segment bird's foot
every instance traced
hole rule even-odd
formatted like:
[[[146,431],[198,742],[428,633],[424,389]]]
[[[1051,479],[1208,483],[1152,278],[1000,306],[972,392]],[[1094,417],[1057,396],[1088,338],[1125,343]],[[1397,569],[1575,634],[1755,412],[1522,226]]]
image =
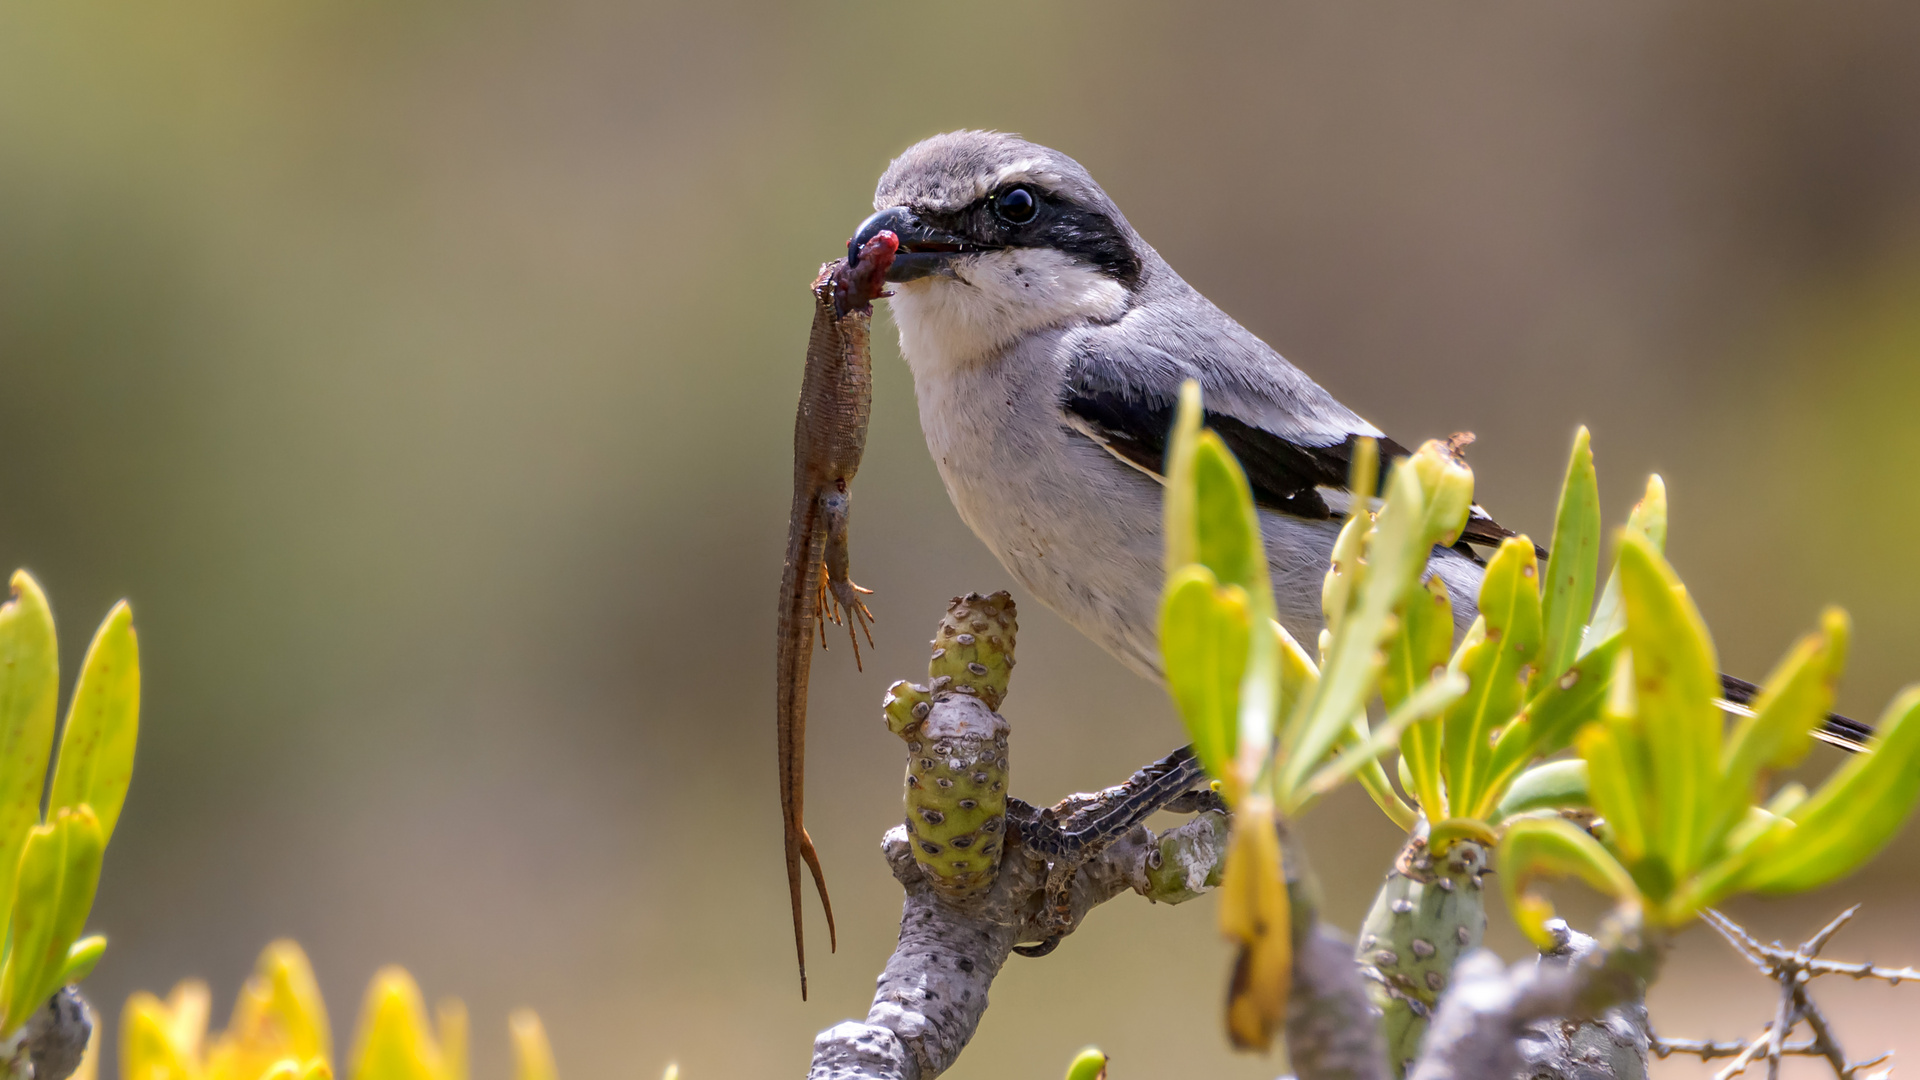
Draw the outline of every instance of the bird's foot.
[[[1042,956],[1052,951],[1072,925],[1071,885],[1079,869],[1160,809],[1189,813],[1224,807],[1218,795],[1209,788],[1195,788],[1205,777],[1191,747],[1185,747],[1139,770],[1124,783],[1093,793],[1072,795],[1051,807],[1039,808],[1010,797],[1006,817],[1018,832],[1020,846],[1030,857],[1043,861],[1047,870],[1041,922],[1048,935],[1040,944],[1015,947],[1022,956]]]

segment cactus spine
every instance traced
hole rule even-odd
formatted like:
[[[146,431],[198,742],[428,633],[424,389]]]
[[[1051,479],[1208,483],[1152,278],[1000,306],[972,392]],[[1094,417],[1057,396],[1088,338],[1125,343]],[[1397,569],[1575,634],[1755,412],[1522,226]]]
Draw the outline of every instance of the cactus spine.
[[[927,684],[898,681],[889,688],[883,705],[888,727],[908,744],[905,790],[905,821],[916,859],[938,891],[957,900],[981,894],[994,882],[1003,849],[1008,775],[1008,724],[996,711],[1007,693],[1017,628],[1015,606],[1007,592],[985,596],[976,593],[954,598],[934,634]]]
[[[1410,838],[1378,893],[1362,927],[1356,951],[1371,999],[1382,1012],[1382,1028],[1396,1075],[1404,1075],[1406,1067],[1417,1055],[1435,1004],[1444,992],[1457,959],[1481,945],[1486,925],[1482,876],[1488,870],[1487,849],[1473,840],[1454,840],[1445,851],[1430,851],[1424,834]]]

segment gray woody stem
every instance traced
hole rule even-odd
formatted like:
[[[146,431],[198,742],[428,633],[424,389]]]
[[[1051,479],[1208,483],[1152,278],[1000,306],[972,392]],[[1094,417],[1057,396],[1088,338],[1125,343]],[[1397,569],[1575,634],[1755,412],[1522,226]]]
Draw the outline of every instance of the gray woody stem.
[[[1635,929],[1612,927],[1602,932],[1607,944],[1582,947],[1568,931],[1565,960],[1507,967],[1493,953],[1479,949],[1457,964],[1449,991],[1440,1002],[1420,1058],[1410,1073],[1412,1080],[1474,1080],[1521,1075],[1643,1077],[1646,1041],[1644,1013],[1634,1012],[1658,966],[1662,948]],[[1600,1021],[1587,1035],[1588,1043],[1576,1046],[1580,1021]],[[1563,1043],[1554,1045],[1550,1027],[1543,1043],[1542,1021],[1561,1026]],[[1595,1054],[1606,1060],[1574,1060],[1546,1062],[1557,1055]],[[1530,1050],[1540,1058],[1530,1062],[1522,1050]],[[1628,1006],[1625,1013],[1609,1013],[1619,1006]]]

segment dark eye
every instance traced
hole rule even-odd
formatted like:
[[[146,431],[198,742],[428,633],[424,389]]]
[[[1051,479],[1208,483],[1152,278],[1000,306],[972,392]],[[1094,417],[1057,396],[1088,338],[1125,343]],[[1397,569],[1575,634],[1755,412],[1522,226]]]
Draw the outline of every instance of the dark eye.
[[[1020,225],[1032,221],[1037,211],[1037,202],[1031,190],[1022,186],[1015,186],[1000,193],[995,197],[993,205],[995,213],[1003,220],[1011,224]]]

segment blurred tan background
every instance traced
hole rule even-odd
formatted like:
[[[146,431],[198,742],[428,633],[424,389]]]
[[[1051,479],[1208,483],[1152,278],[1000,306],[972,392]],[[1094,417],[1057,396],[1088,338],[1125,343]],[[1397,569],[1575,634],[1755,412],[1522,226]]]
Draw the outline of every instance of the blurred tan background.
[[[139,771],[93,920],[113,944],[90,989],[112,1017],[131,990],[206,975],[222,1012],[261,945],[294,934],[313,954],[343,1045],[367,977],[389,960],[473,1006],[480,1080],[506,1076],[505,1011],[539,1008],[568,1078],[652,1077],[672,1058],[690,1079],[801,1075],[814,1031],[864,1010],[898,910],[876,840],[897,817],[900,749],[877,720],[883,685],[924,669],[924,637],[949,594],[1009,582],[952,513],[921,442],[908,373],[883,331],[872,441],[856,499],[856,578],[875,589],[881,648],[862,675],[841,648],[816,659],[809,806],[839,907],[840,954],[814,921],[813,1001],[796,997],[772,771],[770,640],[790,481],[790,429],[814,269],[844,244],[888,158],[919,137],[961,125],[1013,129],[1079,156],[1183,275],[1403,442],[1471,428],[1483,499],[1514,524],[1544,532],[1572,427],[1592,425],[1608,513],[1618,521],[1651,469],[1670,481],[1673,556],[1714,626],[1727,668],[1758,677],[1828,601],[1854,612],[1858,643],[1842,706],[1868,718],[1920,668],[1920,7],[1887,3],[1490,4],[1135,4],[417,3],[61,2],[0,8],[0,563],[32,567],[53,596],[69,670],[112,599],[131,597],[144,647],[146,702]],[[1229,1054],[1218,1024],[1226,962],[1208,901],[1172,910],[1116,901],[1046,961],[1012,960],[957,1078],[1055,1076],[1082,1042],[1108,1048],[1118,1076],[1272,1077],[1279,1062]],[[1016,790],[1037,802],[1112,781],[1181,740],[1165,700],[1023,597],[1022,663],[1012,697]],[[1763,936],[1801,936],[1853,898],[1868,906],[1836,954],[1920,963],[1920,835],[1913,830],[1863,876],[1817,897],[1736,906]],[[1690,932],[1653,999],[1662,1032],[1727,1038],[1756,1029],[1771,999],[1721,944]],[[1322,808],[1305,826],[1335,914],[1355,924],[1395,836],[1360,797]],[[1854,1052],[1919,1051],[1920,987],[1834,985],[1821,994]]]

